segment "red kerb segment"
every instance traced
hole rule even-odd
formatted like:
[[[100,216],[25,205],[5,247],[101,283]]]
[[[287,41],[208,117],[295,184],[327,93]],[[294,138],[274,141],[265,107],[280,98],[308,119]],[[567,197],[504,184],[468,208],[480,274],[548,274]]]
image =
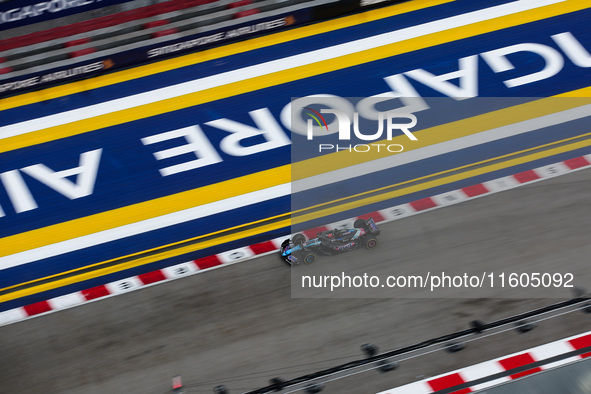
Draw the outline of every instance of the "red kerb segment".
[[[470,186],[469,186],[462,189],[463,192],[469,197],[473,197],[484,194],[489,192],[489,190],[482,184],[478,184]]]
[[[255,244],[250,246],[251,250],[257,255],[264,253],[271,252],[277,250],[277,249],[274,244],[270,241],[265,241],[267,242],[263,242]]]
[[[32,316],[43,313],[51,311],[52,309],[48,302],[46,301],[41,301],[33,304],[27,305],[23,307],[28,316]]]
[[[166,278],[162,271],[161,270],[158,270],[154,271],[138,275],[138,277],[142,282],[145,285],[165,280]]]
[[[583,167],[588,166],[591,164],[585,157],[577,157],[579,158],[575,158],[564,161],[564,164],[568,166],[569,168],[574,170],[575,169]]]
[[[198,268],[203,270],[209,268],[217,266],[222,264],[222,263],[218,258],[218,257],[214,255],[215,256],[210,256],[198,259],[194,261]]]
[[[437,391],[452,388],[462,384],[467,383],[458,372],[450,375],[444,376],[427,382],[431,388],[435,391]],[[452,392],[452,394],[461,394],[470,393],[473,391],[469,388],[465,388],[457,391]]]
[[[416,211],[420,211],[436,207],[438,205],[432,200],[433,199],[429,197],[423,199],[410,202],[410,204]]]
[[[95,287],[81,291],[81,293],[85,298],[88,301],[106,296],[110,295],[110,293],[106,287],[107,286],[101,285],[96,287]]]
[[[515,174],[514,177],[518,182],[523,183],[529,182],[540,178],[533,170],[529,170],[521,173]]]
[[[505,370],[510,370],[516,368],[522,367],[535,362],[532,356],[528,353],[518,355],[501,360],[499,362]],[[536,367],[525,371],[510,375],[511,379],[515,379],[532,374],[542,371],[542,368]]]

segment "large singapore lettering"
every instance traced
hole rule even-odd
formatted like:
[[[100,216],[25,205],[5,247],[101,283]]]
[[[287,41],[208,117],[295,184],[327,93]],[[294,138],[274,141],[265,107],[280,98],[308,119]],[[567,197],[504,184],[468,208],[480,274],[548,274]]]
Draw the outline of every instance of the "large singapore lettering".
[[[478,56],[482,58],[494,73],[500,73],[520,68],[510,60],[510,56],[522,52],[530,53],[540,57],[543,61],[544,65],[541,70],[515,78],[502,81],[508,89],[548,79],[562,71],[566,58],[575,65],[582,68],[591,68],[591,54],[570,31],[550,36],[562,52],[550,46],[537,43],[521,43],[458,59],[458,70],[441,75],[435,75],[423,69],[415,69],[383,78],[391,91],[372,96],[377,101],[399,98],[404,105],[400,109],[406,112],[418,112],[429,108],[426,102],[422,100],[409,79],[422,84],[446,96],[459,100],[477,97],[479,93]],[[358,109],[362,115],[367,113],[369,119],[373,118],[373,108],[367,105]],[[458,85],[451,81],[458,80]]]
[[[381,111],[397,111],[407,113],[415,113],[430,109],[428,103],[418,92],[417,85],[423,85],[445,96],[458,100],[464,100],[480,96],[479,67],[484,67],[482,63],[499,76],[508,71],[519,73],[520,64],[515,61],[520,58],[516,54],[529,54],[532,58],[539,57],[542,65],[539,70],[525,72],[520,76],[502,80],[503,85],[509,89],[531,84],[552,78],[563,70],[567,61],[581,68],[591,68],[591,54],[570,31],[550,36],[558,48],[538,43],[520,43],[457,59],[458,70],[438,75],[421,68],[387,76],[383,79],[389,90],[363,99],[356,106],[359,115],[366,119],[377,120],[380,112],[376,109],[376,105],[387,102],[390,107],[385,110],[383,104]],[[299,99],[308,105],[317,104],[352,113],[349,103],[339,103],[338,97],[327,94],[313,94]],[[290,117],[292,108],[289,103],[282,112],[281,118],[286,127],[295,133],[305,135],[307,130],[304,123],[297,117]],[[393,99],[398,99],[398,104],[391,104]],[[392,105],[399,105],[395,109]]]
[[[326,94],[312,94],[299,98],[306,105],[319,104],[324,108],[349,114],[357,112],[360,117],[376,121],[382,111],[394,111],[411,114],[430,109],[427,101],[420,95],[418,87],[423,85],[445,96],[461,101],[481,95],[480,73],[485,66],[498,75],[511,71],[511,77],[503,78],[501,84],[504,89],[510,89],[547,80],[563,71],[567,65],[583,68],[591,68],[591,55],[588,49],[569,31],[549,36],[554,45],[528,42],[516,43],[503,47],[468,55],[457,59],[457,69],[438,75],[428,71],[428,66],[385,76],[383,92],[366,96],[354,105],[343,97]],[[239,158],[253,157],[262,152],[279,148],[290,144],[289,132],[307,136],[307,125],[303,117],[292,116],[292,102],[287,102],[278,114],[265,107],[251,110],[249,114],[252,122],[245,124],[226,118],[221,118],[169,131],[159,130],[148,130],[135,141],[144,149],[148,149],[157,164],[154,170],[162,178],[218,164],[230,157]],[[12,213],[21,213],[37,209],[43,199],[37,195],[39,187],[31,187],[35,181],[71,200],[92,196],[100,164],[102,148],[79,153],[79,166],[58,171],[40,163],[0,172],[0,188],[4,188],[7,199],[0,208],[0,218]],[[523,52],[539,59],[539,69],[520,72]],[[216,144],[208,137],[220,131],[226,134]],[[334,115],[332,122],[328,124],[330,131],[338,131],[337,119]],[[386,103],[397,108],[383,108]]]
[[[42,163],[36,164],[19,169],[7,171],[0,173],[0,182],[4,187],[15,212],[19,213],[37,209],[38,205],[27,184],[21,173],[25,173],[32,178],[71,200],[88,196],[92,194],[94,189],[96,177],[97,176],[102,149],[97,149],[80,154],[79,165],[75,167],[59,171],[54,171]],[[4,209],[0,206],[0,217],[5,215]],[[75,181],[68,178],[75,177]]]
[[[224,118],[204,123],[207,125],[221,130],[230,133],[220,141],[220,150],[229,155],[238,157],[251,155],[290,144],[290,140],[275,119],[268,108],[264,108],[249,112],[257,128]],[[161,176],[167,176],[218,163],[223,160],[220,155],[204,133],[199,125],[189,127],[141,138],[143,145],[149,145],[170,140],[179,140],[179,145],[174,147],[152,153],[157,160],[162,160],[190,153],[191,160],[159,169]],[[241,141],[263,136],[264,142],[247,146],[241,145]]]

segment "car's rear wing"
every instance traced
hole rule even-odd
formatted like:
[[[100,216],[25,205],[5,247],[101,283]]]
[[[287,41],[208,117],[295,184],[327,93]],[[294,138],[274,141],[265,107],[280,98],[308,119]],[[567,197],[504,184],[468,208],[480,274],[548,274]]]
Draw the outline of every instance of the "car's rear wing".
[[[370,217],[367,221],[366,219],[367,226],[370,233],[377,235],[380,233],[380,230],[376,224],[373,218]]]

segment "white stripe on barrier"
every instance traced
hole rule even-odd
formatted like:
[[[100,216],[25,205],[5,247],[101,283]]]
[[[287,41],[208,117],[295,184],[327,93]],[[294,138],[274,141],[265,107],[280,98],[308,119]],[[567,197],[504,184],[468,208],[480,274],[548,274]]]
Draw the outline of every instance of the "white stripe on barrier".
[[[499,364],[495,362],[490,361],[477,364],[473,366],[468,367],[462,371],[466,381],[472,381],[490,376],[494,374],[503,372],[505,371]],[[491,381],[473,386],[473,390],[478,390],[490,387],[511,380],[507,377],[502,377]]]
[[[425,383],[421,382],[415,382],[404,386],[400,388],[400,390],[396,389],[397,391],[395,392],[391,390],[386,390],[377,394],[427,394],[431,393],[431,391]]]

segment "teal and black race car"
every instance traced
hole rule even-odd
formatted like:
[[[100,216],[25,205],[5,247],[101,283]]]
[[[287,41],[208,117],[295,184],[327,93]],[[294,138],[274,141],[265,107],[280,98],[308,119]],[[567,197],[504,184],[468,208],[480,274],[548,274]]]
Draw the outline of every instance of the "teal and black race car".
[[[302,262],[309,265],[315,261],[317,255],[333,255],[357,249],[363,247],[370,249],[374,248],[377,244],[376,236],[380,234],[380,231],[373,219],[369,218],[368,220],[358,219],[354,222],[354,228],[350,229],[337,229],[325,231],[317,233],[317,238],[308,240],[303,234],[296,234],[290,239],[285,240],[281,245],[280,252],[283,259],[290,264],[298,264]]]

